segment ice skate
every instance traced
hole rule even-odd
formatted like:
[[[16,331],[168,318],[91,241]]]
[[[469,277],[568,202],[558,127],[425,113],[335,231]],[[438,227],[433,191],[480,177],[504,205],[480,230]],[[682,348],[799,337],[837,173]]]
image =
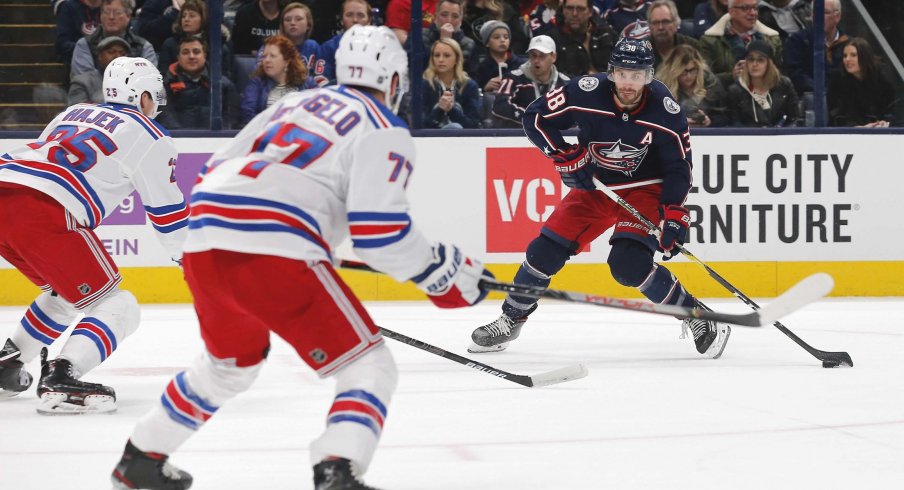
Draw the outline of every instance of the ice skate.
[[[510,342],[518,338],[522,327],[527,320],[527,316],[516,319],[513,319],[503,313],[499,318],[488,324],[478,328],[472,332],[472,343],[467,350],[471,353],[498,352],[505,350]]]
[[[116,410],[115,398],[115,391],[110,387],[95,383],[87,383],[75,379],[71,362],[65,359],[57,359],[47,362],[47,352],[45,347],[41,353],[42,369],[37,391],[40,402],[36,412],[45,415],[70,415],[92,413],[110,413]]]
[[[144,453],[128,441],[121,459],[111,475],[111,481],[115,489],[122,490],[142,489],[147,490],[182,490],[189,489],[194,481],[190,474],[171,465],[167,462],[168,456],[156,453]]]
[[[366,485],[357,479],[354,466],[348,459],[340,458],[323,460],[314,467],[314,478],[315,490],[377,490],[376,488]]]
[[[731,332],[730,327],[726,324],[698,319],[688,318],[683,320],[682,325],[682,334],[681,338],[685,338],[690,330],[693,336],[697,351],[701,354],[713,359],[719,358],[724,350]]]
[[[7,339],[2,349],[0,349],[0,398],[7,398],[15,396],[26,390],[31,386],[33,379],[31,375],[25,370],[24,365],[19,359],[21,353],[18,347],[11,339]]]

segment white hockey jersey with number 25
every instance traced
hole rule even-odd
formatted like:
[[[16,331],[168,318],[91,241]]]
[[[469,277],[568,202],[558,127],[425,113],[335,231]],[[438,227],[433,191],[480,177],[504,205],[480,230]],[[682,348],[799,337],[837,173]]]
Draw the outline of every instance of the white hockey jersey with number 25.
[[[431,246],[412,223],[405,191],[415,160],[413,140],[403,122],[388,109],[363,91],[341,86],[308,90],[286,96],[254,119],[240,132],[228,147],[216,153],[205,166],[192,193],[188,238],[184,249],[188,253],[216,249],[277,256],[301,260],[333,260],[332,251],[350,234],[355,253],[373,267],[403,282],[422,272],[434,260]]]
[[[171,257],[179,261],[188,221],[188,213],[183,195],[175,181],[176,148],[167,131],[133,107],[119,104],[76,104],[63,111],[45,128],[38,140],[0,156],[0,180],[30,187],[49,195],[65,207],[81,226],[93,229],[115,210],[125,197],[137,190],[150,220]]]

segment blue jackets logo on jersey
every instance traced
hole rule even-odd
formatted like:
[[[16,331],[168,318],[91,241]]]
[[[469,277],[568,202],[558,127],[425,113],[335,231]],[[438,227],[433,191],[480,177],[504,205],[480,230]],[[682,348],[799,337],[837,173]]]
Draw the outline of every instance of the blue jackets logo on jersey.
[[[631,177],[633,172],[637,170],[641,164],[648,151],[648,145],[638,149],[619,140],[613,143],[611,142],[591,142],[589,146],[589,150],[598,165],[608,170],[618,171],[623,172],[626,176]]]

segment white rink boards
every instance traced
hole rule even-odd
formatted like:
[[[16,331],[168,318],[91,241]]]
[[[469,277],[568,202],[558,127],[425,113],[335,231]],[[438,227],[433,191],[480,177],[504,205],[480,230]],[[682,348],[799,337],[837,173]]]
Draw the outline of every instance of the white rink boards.
[[[366,481],[378,488],[393,490],[454,489],[544,490],[647,489],[897,489],[904,480],[904,364],[904,300],[831,299],[809,306],[782,322],[817,349],[849,351],[856,366],[851,369],[827,369],[773,327],[735,328],[722,360],[699,359],[689,339],[679,340],[680,324],[669,318],[583,306],[544,303],[507,353],[479,356],[465,352],[470,330],[498,315],[498,301],[467,310],[440,311],[425,303],[368,303],[378,324],[514,373],[532,374],[583,361],[591,369],[588,378],[546,388],[527,389],[387,339],[401,369],[400,387],[390,407],[381,445]],[[41,417],[34,412],[36,401],[33,391],[19,398],[0,401],[0,488],[14,490],[58,488],[93,490],[110,488],[107,478],[135,421],[155,402],[166,382],[198,354],[200,344],[193,312],[188,306],[143,306],[143,325],[105,364],[84,378],[116,387],[121,409],[111,416]],[[195,474],[195,490],[311,488],[307,444],[321,430],[332,394],[332,382],[319,380],[277,339],[267,365],[253,388],[224,407],[171,461]],[[19,318],[20,308],[1,308],[0,337],[4,337]],[[719,310],[745,312],[747,307],[735,300],[709,302]]]

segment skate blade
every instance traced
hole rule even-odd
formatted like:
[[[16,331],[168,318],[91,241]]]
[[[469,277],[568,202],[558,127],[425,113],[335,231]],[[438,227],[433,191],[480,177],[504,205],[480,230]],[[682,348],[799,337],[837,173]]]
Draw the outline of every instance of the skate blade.
[[[23,391],[22,391],[0,390],[0,399],[6,399],[14,397],[22,393],[24,393],[24,391]]]
[[[730,326],[723,324],[719,324],[718,329],[718,334],[716,339],[706,352],[705,355],[713,359],[718,359],[722,354],[727,346],[727,342],[731,332]]]
[[[506,349],[510,342],[506,342],[492,346],[481,346],[473,342],[466,350],[470,353],[481,353],[500,352]]]
[[[117,409],[114,397],[103,395],[88,395],[84,400],[84,405],[67,402],[69,396],[64,393],[52,392],[41,394],[41,402],[36,409],[37,413],[50,416],[63,415],[106,414],[114,413]]]

